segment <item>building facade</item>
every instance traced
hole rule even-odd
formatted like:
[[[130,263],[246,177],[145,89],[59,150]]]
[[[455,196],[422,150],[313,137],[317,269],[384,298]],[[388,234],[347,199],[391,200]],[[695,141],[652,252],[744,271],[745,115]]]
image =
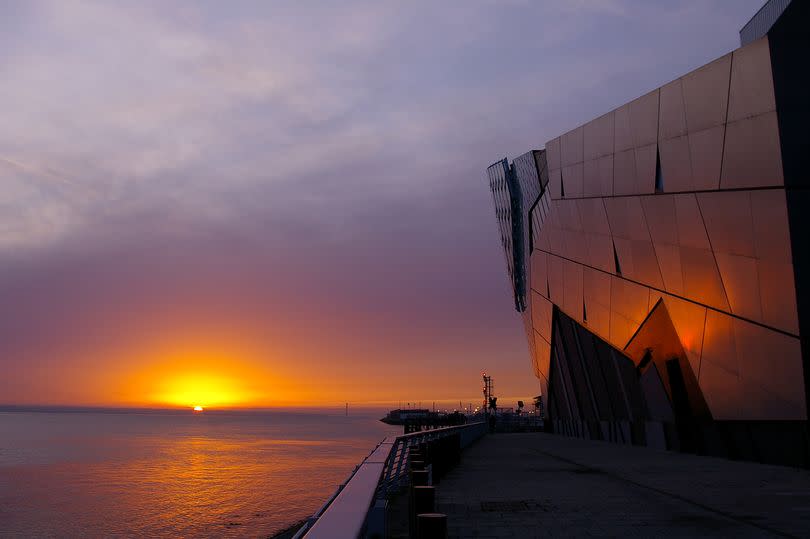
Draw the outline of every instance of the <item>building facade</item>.
[[[531,241],[529,219],[534,205],[538,200],[548,181],[544,151],[533,150],[516,158],[511,166],[505,158],[487,167],[487,174],[492,195],[500,237],[507,264],[507,271],[513,291],[516,310],[524,313],[527,307],[527,281],[529,273],[529,256]]]
[[[545,143],[546,171],[538,175],[539,184],[521,191],[537,193],[527,215],[527,307],[523,314],[535,373],[545,396],[548,428],[563,434],[766,462],[810,466],[810,437],[807,410],[810,364],[810,263],[805,235],[810,229],[810,206],[808,164],[810,118],[805,80],[810,2],[771,0],[741,33],[743,47]],[[520,157],[511,165],[500,161],[505,170],[524,168]]]

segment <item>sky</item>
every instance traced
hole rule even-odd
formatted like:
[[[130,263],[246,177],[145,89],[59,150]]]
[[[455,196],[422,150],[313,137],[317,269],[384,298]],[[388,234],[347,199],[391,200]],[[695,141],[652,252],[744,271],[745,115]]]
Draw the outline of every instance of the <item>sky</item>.
[[[762,4],[762,0],[409,1],[99,2],[0,0],[0,339],[0,403],[122,406],[252,406],[419,403],[480,400],[480,372],[492,374],[502,404],[538,394],[519,314],[515,313],[485,174],[489,163],[543,147],[546,141],[738,47],[738,31]]]

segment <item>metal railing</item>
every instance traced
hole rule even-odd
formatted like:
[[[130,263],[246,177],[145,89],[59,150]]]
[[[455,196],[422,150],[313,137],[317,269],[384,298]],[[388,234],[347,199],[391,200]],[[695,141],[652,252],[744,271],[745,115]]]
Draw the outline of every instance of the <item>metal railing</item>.
[[[385,514],[388,497],[408,485],[407,462],[411,448],[446,436],[459,435],[459,450],[463,449],[484,435],[488,430],[486,422],[478,422],[464,425],[427,430],[385,439],[379,443],[330,498],[300,529],[293,539],[320,539],[340,537],[353,538],[368,536],[385,537]]]

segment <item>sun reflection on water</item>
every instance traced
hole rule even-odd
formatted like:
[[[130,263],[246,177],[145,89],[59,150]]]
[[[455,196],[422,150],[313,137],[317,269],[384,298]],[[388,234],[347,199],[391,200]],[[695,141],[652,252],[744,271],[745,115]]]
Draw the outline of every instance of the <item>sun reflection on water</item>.
[[[48,462],[13,466],[10,486],[16,495],[3,528],[32,536],[71,535],[176,537],[181,536],[210,537],[265,536],[311,514],[387,431],[374,417],[359,419],[340,415],[326,418],[296,414],[225,414],[217,411],[192,418],[189,413],[159,414],[61,414],[50,430],[47,441],[37,434],[26,442],[25,430],[13,431],[14,443],[45,443],[53,452]],[[0,481],[3,477],[3,457],[0,453]],[[34,414],[39,421],[47,414]],[[20,426],[29,430],[31,421]]]

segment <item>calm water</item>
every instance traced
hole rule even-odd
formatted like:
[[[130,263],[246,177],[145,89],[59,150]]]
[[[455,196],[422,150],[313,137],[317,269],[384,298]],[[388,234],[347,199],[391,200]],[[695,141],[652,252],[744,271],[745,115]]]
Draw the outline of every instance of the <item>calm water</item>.
[[[401,432],[378,421],[380,413],[349,414],[328,411],[322,415],[287,412],[225,414],[159,413],[84,413],[0,412],[0,536],[148,536],[265,537],[314,512],[383,436]]]

